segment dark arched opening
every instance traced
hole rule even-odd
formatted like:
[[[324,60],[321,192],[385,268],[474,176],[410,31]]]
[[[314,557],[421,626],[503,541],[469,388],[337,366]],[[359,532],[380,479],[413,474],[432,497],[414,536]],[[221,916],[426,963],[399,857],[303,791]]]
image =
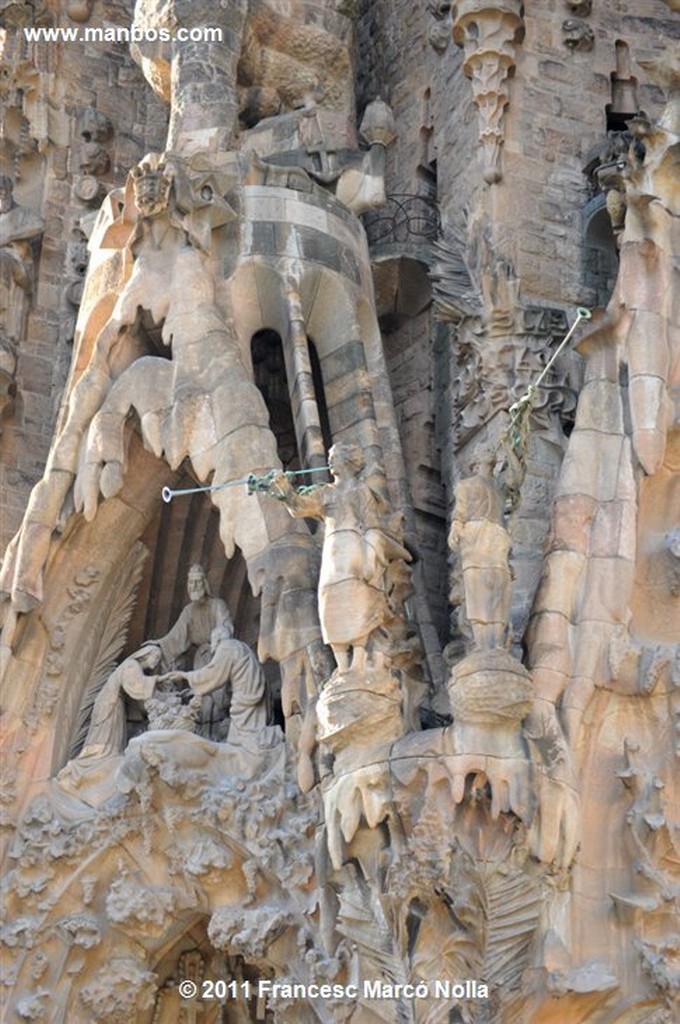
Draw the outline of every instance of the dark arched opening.
[[[617,244],[610,217],[606,207],[606,199],[604,193],[595,196],[587,205],[584,211],[583,267],[584,284],[591,290],[592,299],[587,300],[597,306],[606,306],[615,286],[619,265]]]
[[[301,468],[292,407],[286,373],[285,360],[282,339],[276,331],[269,329],[264,329],[255,333],[251,340],[251,353],[255,383],[262,394],[269,412],[270,427],[276,439],[278,456],[285,470],[293,470]]]

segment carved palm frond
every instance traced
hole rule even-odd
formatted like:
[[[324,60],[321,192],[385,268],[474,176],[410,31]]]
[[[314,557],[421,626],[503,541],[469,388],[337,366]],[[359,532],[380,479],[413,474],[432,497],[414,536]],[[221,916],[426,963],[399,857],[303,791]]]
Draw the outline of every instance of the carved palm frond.
[[[360,951],[377,969],[378,974],[395,983],[405,983],[407,979],[406,967],[397,949],[391,929],[378,898],[373,894],[367,899],[356,899],[354,893],[350,894],[343,890],[341,897],[341,909],[338,924],[338,930],[354,942]]]
[[[421,927],[419,938],[412,960],[414,974],[421,978],[431,979],[480,977],[481,963],[480,937],[477,930],[465,927],[462,921],[456,920],[455,913],[442,899],[432,905]]]
[[[87,733],[95,699],[104,683],[112,671],[125,643],[129,623],[135,606],[137,591],[148,550],[139,540],[131,549],[121,566],[117,577],[112,586],[110,597],[103,610],[100,622],[90,632],[90,644],[96,643],[96,649],[92,654],[91,669],[88,682],[82,692],[79,709],[76,717],[69,757],[75,757],[82,747]]]
[[[528,952],[538,924],[541,897],[539,884],[535,878],[525,872],[501,873],[495,865],[492,873],[483,882],[486,925],[486,937],[481,975],[488,984],[508,992],[519,984],[521,976],[527,965]]]
[[[411,962],[414,976],[428,979],[455,978],[475,978],[489,985],[490,991],[502,992],[504,1003],[512,1004],[512,990],[519,986],[522,973],[527,968],[530,949],[539,920],[541,893],[537,878],[501,861],[478,861],[458,847],[453,853],[448,885],[439,891],[437,900],[431,902],[420,926]],[[440,1015],[440,1008],[435,1005],[425,1010],[418,1024],[439,1024],[449,1018]],[[486,1012],[494,1013],[493,1006],[477,1006],[480,1022]]]
[[[457,323],[467,317],[480,315],[482,311],[481,299],[472,280],[464,258],[462,246],[457,241],[441,238],[434,243],[435,261],[429,270],[436,318],[443,322]]]
[[[430,1002],[418,1017],[418,1024],[449,1024],[451,1017],[451,1004],[449,1000],[444,999],[431,1000]]]
[[[344,886],[340,892],[340,908],[336,927],[356,948],[360,962],[371,967],[375,977],[392,984],[405,984],[409,979],[409,968],[399,948],[395,936],[396,932],[391,898],[377,893],[365,880],[357,867],[353,885]],[[389,1000],[374,1003],[373,1010],[378,1015],[384,1005],[386,1021],[392,1021],[392,1007]],[[412,1019],[407,1007],[400,1007],[404,1024]]]

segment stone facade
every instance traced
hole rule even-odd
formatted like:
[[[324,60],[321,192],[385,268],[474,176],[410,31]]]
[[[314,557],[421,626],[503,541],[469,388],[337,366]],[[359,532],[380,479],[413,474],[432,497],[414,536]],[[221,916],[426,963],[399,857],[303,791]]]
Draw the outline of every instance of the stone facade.
[[[0,642],[3,1021],[12,1022],[423,1024],[672,1024],[680,1011],[678,823],[680,730],[680,324],[678,306],[680,91],[674,57],[680,32],[677,3],[329,0],[0,2],[0,551]]]

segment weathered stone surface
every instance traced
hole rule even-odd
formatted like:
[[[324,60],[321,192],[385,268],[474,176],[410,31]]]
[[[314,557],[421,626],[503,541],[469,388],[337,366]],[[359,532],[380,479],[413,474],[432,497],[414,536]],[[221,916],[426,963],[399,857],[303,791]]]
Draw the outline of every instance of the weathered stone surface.
[[[676,156],[680,131],[672,0],[633,4],[304,0],[0,3],[0,313],[1,789],[3,1021],[217,1024],[221,1020],[325,1024],[608,1022],[670,1024],[678,1015],[677,858],[680,646],[679,193]],[[23,27],[124,30],[120,40],[25,39]]]

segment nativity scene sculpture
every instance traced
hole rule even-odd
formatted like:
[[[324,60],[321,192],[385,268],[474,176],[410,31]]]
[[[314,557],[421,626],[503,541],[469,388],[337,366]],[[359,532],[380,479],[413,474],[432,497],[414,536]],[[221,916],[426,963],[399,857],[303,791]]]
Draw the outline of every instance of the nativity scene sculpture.
[[[159,678],[161,683],[177,686],[188,686],[192,694],[201,697],[211,694],[220,688],[227,687],[230,693],[228,742],[234,744],[250,742],[262,747],[271,746],[282,739],[281,730],[270,723],[271,707],[263,671],[250,647],[234,637],[233,626],[226,619],[212,630],[209,656],[202,666],[186,671],[171,671]]]
[[[501,359],[523,314],[519,281],[505,268],[508,309],[490,306],[475,322],[505,408],[484,409],[477,435],[450,449],[448,553],[455,567],[459,627],[446,682],[429,673],[417,619],[422,569],[374,292],[368,244],[358,214],[385,198],[385,151],[395,138],[392,112],[380,99],[369,105],[356,133],[353,52],[355,5],[341,0],[250,0],[210,8],[228,29],[229,46],[206,44],[216,79],[195,77],[195,48],[134,46],[150,86],[172,103],[167,147],[142,158],[105,200],[93,227],[71,371],[47,464],[0,570],[4,620],[2,659],[9,763],[0,808],[13,825],[1,937],[10,963],[9,1020],[130,1024],[209,1019],[223,1008],[181,998],[180,980],[217,975],[240,987],[258,981],[389,985],[385,998],[260,1003],[235,997],[227,1013],[246,1022],[270,1014],[280,1024],[506,1022],[560,1015],[563,995],[579,1019],[641,1020],[651,1000],[666,1024],[677,989],[676,861],[671,813],[678,786],[662,758],[648,771],[636,755],[645,736],[668,736],[677,707],[677,428],[669,414],[675,386],[677,328],[665,298],[676,259],[677,204],[669,182],[678,144],[678,77],[664,122],[646,128],[647,157],[629,156],[620,284],[610,307],[582,340],[587,376],[561,471],[555,470],[552,522],[528,630],[516,627],[519,512],[527,491],[503,432],[513,403]],[[188,570],[188,603],[150,638],[143,625],[166,550],[159,541],[150,575],[126,586],[127,552],[168,528],[161,491],[187,482],[219,539],[221,570],[242,567],[258,654],[243,639],[241,607],[212,593],[201,564]],[[525,24],[517,0],[465,1],[452,14],[477,101],[486,72],[503,80],[491,98],[500,125]],[[251,343],[275,334],[292,424],[288,444],[303,472],[330,470],[329,482],[297,490],[282,470],[274,418],[255,374]],[[630,977],[649,974],[644,1003],[635,1006],[624,974],[578,953],[583,901],[590,901],[610,954],[614,912],[636,940],[619,956]],[[433,985],[444,977],[483,979],[484,997],[407,1001],[391,984]],[[616,849],[623,826],[642,870],[612,894],[596,871],[598,829],[621,876],[629,869]],[[200,3],[137,3],[136,22],[155,29],[168,17],[192,26],[206,12]],[[489,134],[482,195],[504,189],[497,156],[511,121]],[[176,538],[162,568],[179,608],[185,554]],[[611,800],[589,792],[578,772],[604,749],[597,779]],[[15,206],[0,211],[4,283],[17,243],[4,229]],[[129,703],[150,726],[127,741]],[[270,680],[277,683],[283,729],[272,724]],[[589,829],[584,804],[615,827]],[[218,729],[204,712],[208,700],[226,714]],[[651,586],[653,560],[662,565],[665,590]],[[92,697],[83,747],[73,743]],[[186,562],[208,547],[207,529]]]
[[[225,601],[211,596],[206,572],[199,563],[189,569],[187,584],[190,600],[169,632],[162,638],[146,641],[140,649],[122,661],[101,686],[93,702],[88,728],[82,749],[59,773],[57,778],[61,786],[87,802],[98,804],[116,793],[116,772],[120,767],[126,747],[126,697],[139,703],[146,713],[149,730],[180,730],[199,732],[204,698],[223,690],[227,729],[221,728],[221,739],[228,738],[229,747],[244,745],[255,750],[276,746],[283,739],[280,728],[271,724],[271,701],[263,671],[252,649],[234,636],[234,626]],[[194,667],[182,668],[189,656]]]
[[[209,661],[212,650],[212,639],[214,631],[219,627],[225,626],[233,635],[233,623],[226,603],[220,598],[212,596],[206,572],[202,565],[196,563],[189,568],[187,579],[187,590],[190,600],[168,633],[159,639],[147,642],[158,648],[164,670],[168,671],[177,667],[180,657],[193,649],[193,668],[201,668]]]
[[[68,762],[58,775],[59,784],[72,791],[88,788],[91,800],[92,789],[96,788],[97,798],[101,798],[101,783],[105,783],[104,798],[108,797],[113,791],[110,787],[112,773],[119,763],[126,745],[126,722],[125,697],[142,702],[152,699],[159,677],[156,671],[159,667],[161,658],[160,651],[155,646],[145,646],[124,660],[111,674],[101,688],[94,701],[88,729],[83,747],[77,756]]]

